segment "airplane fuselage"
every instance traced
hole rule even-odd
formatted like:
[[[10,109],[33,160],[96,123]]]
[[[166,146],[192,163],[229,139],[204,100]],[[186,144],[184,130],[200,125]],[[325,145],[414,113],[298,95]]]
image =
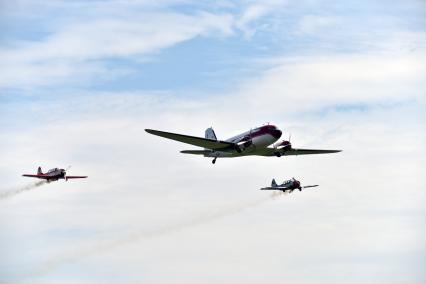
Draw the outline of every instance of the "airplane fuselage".
[[[54,168],[45,173],[40,175],[38,178],[47,180],[48,181],[56,181],[60,179],[65,179],[65,170],[63,169]]]
[[[87,176],[72,176],[66,175],[66,170],[64,169],[54,168],[45,173],[42,172],[41,167],[39,167],[37,173],[38,174],[23,174],[24,177],[30,177],[34,178],[43,179],[47,181],[48,182],[52,181],[56,181],[60,179],[65,179],[66,181],[69,179],[83,178],[87,178]]]
[[[265,148],[274,143],[281,137],[282,133],[283,132],[273,125],[265,125],[260,127],[259,127],[230,138],[225,141],[237,144],[240,149],[232,149],[220,151],[212,151],[204,155],[207,157],[234,157],[248,155],[254,155],[257,149]]]
[[[292,192],[296,189],[297,189],[300,191],[305,187],[302,187],[300,182],[297,180],[293,178],[292,179],[285,181],[281,184],[277,184],[275,181],[275,179],[272,180],[271,185],[270,187],[261,188],[261,190],[279,190],[285,192],[287,191]],[[318,185],[313,185],[315,186],[306,186],[309,187],[313,187]]]
[[[287,181],[286,181],[282,183],[282,184],[278,186],[281,187],[287,187],[289,190],[300,189],[301,184],[300,183],[298,180],[292,179]]]

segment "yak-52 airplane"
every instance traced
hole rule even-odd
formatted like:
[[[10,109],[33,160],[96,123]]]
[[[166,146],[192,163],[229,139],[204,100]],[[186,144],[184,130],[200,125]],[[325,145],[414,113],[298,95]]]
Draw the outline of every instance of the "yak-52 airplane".
[[[342,150],[327,150],[305,149],[300,149],[292,148],[290,141],[284,141],[274,144],[282,135],[282,131],[275,126],[267,124],[243,133],[226,140],[218,140],[213,129],[208,127],[205,132],[205,138],[148,129],[144,130],[151,134],[204,148],[204,150],[184,150],[180,153],[200,155],[213,158],[212,163],[214,164],[217,158],[236,157],[252,155],[263,156],[274,156],[279,157],[289,155],[323,154],[340,152]],[[267,147],[272,144],[272,147]]]
[[[291,192],[296,189],[299,189],[299,191],[302,191],[302,189],[307,188],[313,187],[317,187],[319,185],[315,185],[301,186],[300,182],[293,177],[292,179],[285,181],[280,185],[277,184],[275,180],[276,179],[273,179],[270,187],[265,187],[260,189],[263,190],[279,190],[284,192],[287,191]]]
[[[30,174],[23,174],[23,176],[27,177],[31,177],[48,180],[47,181],[47,182],[56,181],[60,179],[64,179],[67,181],[68,179],[87,178],[87,176],[70,176],[66,175],[66,170],[64,169],[55,168],[51,169],[45,173],[43,173],[41,167],[38,167],[38,170],[36,175]]]

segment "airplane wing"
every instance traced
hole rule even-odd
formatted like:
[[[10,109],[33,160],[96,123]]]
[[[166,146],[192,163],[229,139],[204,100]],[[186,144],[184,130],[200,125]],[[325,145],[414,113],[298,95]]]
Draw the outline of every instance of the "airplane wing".
[[[309,149],[302,149],[293,148],[289,149],[284,149],[280,151],[280,154],[284,156],[293,155],[301,155],[320,154],[324,154],[341,152],[341,150],[329,150]],[[276,154],[277,149],[271,148],[265,148],[255,154],[257,155],[264,156],[275,156]]]
[[[66,179],[74,179],[83,178],[87,178],[87,176],[66,176]]]
[[[320,185],[307,185],[309,186],[304,186],[302,187],[303,189],[306,188],[316,187]]]
[[[309,149],[300,149],[290,148],[292,149],[284,150],[283,156],[284,155],[299,155],[316,154],[324,154],[341,152],[341,150],[327,150]]]
[[[213,152],[210,150],[184,150],[179,152],[186,154],[203,155],[208,154]]]
[[[27,177],[42,178],[46,179],[48,178],[44,175],[38,175],[28,174],[24,174],[21,176]]]
[[[222,150],[226,149],[235,148],[236,144],[229,142],[210,139],[192,136],[186,135],[167,132],[149,129],[145,129],[145,131],[151,134],[166,138],[177,141],[213,150]],[[191,153],[189,152],[183,152],[186,153]]]
[[[266,187],[259,189],[262,190],[285,190],[289,189],[289,187],[279,186],[275,187]]]

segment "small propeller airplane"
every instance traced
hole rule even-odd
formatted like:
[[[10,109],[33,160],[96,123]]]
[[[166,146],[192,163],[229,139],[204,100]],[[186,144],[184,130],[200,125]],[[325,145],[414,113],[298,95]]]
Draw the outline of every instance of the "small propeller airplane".
[[[66,181],[69,179],[87,178],[87,176],[70,176],[66,175],[66,170],[64,169],[55,168],[51,169],[45,173],[43,173],[41,167],[38,167],[38,170],[36,175],[30,174],[24,174],[21,176],[27,177],[31,177],[48,180],[47,181],[47,182],[56,181],[60,179],[65,179]],[[69,166],[67,170],[70,168]]]
[[[319,185],[315,185],[301,186],[300,182],[293,177],[292,179],[285,181],[280,185],[277,184],[274,178],[272,181],[270,187],[265,187],[260,189],[263,190],[279,190],[284,192],[286,191],[293,192],[293,190],[298,189],[300,190],[298,191],[302,191],[302,189],[307,188],[313,187],[317,187]]]
[[[225,158],[247,156],[251,155],[262,156],[274,156],[278,157],[290,155],[299,155],[318,154],[335,153],[342,150],[327,150],[305,149],[300,149],[292,148],[291,142],[286,140],[273,144],[281,137],[282,133],[276,126],[267,124],[256,128],[233,137],[224,141],[218,140],[212,127],[205,130],[205,138],[148,129],[144,129],[147,132],[154,135],[204,148],[204,150],[184,150],[180,153],[188,154],[201,155],[213,158],[212,163],[215,164],[217,158]],[[272,147],[267,147],[272,144]]]

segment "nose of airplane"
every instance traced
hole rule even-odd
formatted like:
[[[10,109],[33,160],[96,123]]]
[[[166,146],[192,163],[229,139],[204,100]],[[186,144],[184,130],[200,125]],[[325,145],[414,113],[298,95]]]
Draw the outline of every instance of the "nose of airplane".
[[[281,137],[282,133],[282,131],[278,129],[273,129],[272,131],[271,129],[271,134],[274,138],[279,139]]]

